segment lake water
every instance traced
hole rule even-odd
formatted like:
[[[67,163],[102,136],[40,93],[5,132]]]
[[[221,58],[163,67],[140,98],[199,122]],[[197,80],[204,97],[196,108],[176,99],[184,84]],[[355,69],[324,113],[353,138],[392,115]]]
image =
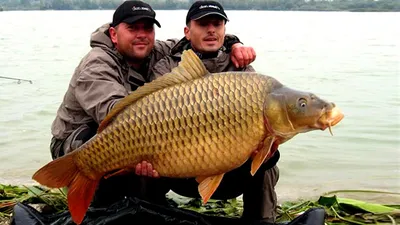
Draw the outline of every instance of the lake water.
[[[299,135],[280,147],[281,158],[279,162],[280,178],[277,188],[279,200],[316,197],[325,192],[339,189],[376,190],[396,192],[400,191],[400,28],[397,23],[400,19],[400,13],[303,12],[237,11],[228,11],[227,33],[236,34],[244,44],[255,48],[258,57],[252,65],[260,72],[273,76],[290,87],[313,92],[321,97],[334,102],[344,111],[345,118],[338,126],[333,128],[334,137],[327,132],[317,131]],[[0,183],[23,184],[32,184],[31,175],[50,160],[49,144],[51,136],[50,127],[74,69],[89,49],[90,34],[99,26],[111,20],[113,11],[31,11],[27,12],[0,12],[1,29],[0,34],[0,76],[13,77],[32,80],[33,83],[0,79]],[[163,26],[156,30],[156,38],[182,38],[186,11],[157,11],[157,16]],[[398,197],[383,195],[367,195],[362,197],[368,200],[387,200],[400,202]]]

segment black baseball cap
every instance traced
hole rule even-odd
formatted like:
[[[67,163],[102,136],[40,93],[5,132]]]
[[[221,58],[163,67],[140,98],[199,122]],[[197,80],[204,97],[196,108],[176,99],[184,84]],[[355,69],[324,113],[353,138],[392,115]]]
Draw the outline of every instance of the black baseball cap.
[[[192,4],[187,14],[186,21],[187,24],[190,20],[196,20],[209,15],[218,15],[222,17],[227,21],[229,21],[227,16],[221,4],[215,1],[197,1]]]
[[[155,24],[159,27],[161,27],[160,23],[155,19],[156,14],[155,12],[150,5],[141,1],[125,1],[116,9],[113,16],[113,20],[111,26],[114,27],[123,22],[130,24],[131,24],[141,19],[146,18],[153,20]]]

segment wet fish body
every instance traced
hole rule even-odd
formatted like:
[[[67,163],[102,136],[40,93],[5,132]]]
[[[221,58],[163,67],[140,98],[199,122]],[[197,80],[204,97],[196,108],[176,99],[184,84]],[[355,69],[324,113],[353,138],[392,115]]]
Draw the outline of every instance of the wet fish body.
[[[102,177],[132,171],[139,162],[145,160],[151,163],[162,177],[195,177],[199,183],[199,192],[205,203],[211,197],[222,179],[224,174],[240,166],[250,158],[253,153],[258,151],[252,162],[251,175],[255,174],[262,163],[274,153],[278,145],[290,139],[299,133],[319,129],[323,130],[337,124],[344,116],[333,104],[322,100],[313,94],[296,91],[284,86],[274,78],[257,73],[239,72],[230,72],[210,74],[191,50],[183,53],[181,64],[170,73],[138,89],[118,103],[100,125],[97,135],[73,152],[47,164],[36,172],[33,177],[38,182],[51,188],[69,187],[68,196],[69,209],[75,222],[81,223],[99,182]]]

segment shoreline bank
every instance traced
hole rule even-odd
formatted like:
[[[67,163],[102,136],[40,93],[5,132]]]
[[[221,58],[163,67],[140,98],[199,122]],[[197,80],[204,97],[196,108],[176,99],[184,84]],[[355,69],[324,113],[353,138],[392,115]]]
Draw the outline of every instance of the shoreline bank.
[[[376,194],[381,196],[384,195],[391,195],[394,197],[399,197],[400,193],[385,192],[366,190],[339,190],[334,192],[322,194],[317,200],[313,200],[307,199],[295,201],[290,201],[279,204],[277,222],[283,222],[291,220],[307,210],[311,208],[324,208],[327,214],[326,221],[329,225],[337,222],[343,224],[351,224],[350,221],[366,224],[378,222],[393,224],[392,222],[400,223],[400,201],[395,204],[387,205],[361,201],[356,198],[344,198],[343,195],[349,194],[362,193],[368,195]],[[64,192],[60,189],[49,189],[42,186],[17,186],[0,184],[0,225],[8,225],[12,214],[14,205],[18,202],[22,202],[37,205],[42,205],[50,206],[49,208],[56,209],[54,213],[68,210],[66,196]],[[240,217],[243,209],[243,201],[239,198],[223,201],[221,200],[210,200],[206,205],[202,205],[200,199],[187,198],[173,193],[167,193],[167,199],[172,202],[171,206],[194,211],[198,213],[228,217]]]

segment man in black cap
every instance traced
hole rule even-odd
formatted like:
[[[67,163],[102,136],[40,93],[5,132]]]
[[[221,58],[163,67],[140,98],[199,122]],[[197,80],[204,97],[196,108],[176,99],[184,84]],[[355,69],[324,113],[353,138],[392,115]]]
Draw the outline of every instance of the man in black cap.
[[[231,57],[231,53],[227,51],[224,45],[225,33],[225,25],[229,20],[221,4],[214,1],[198,1],[193,3],[188,12],[186,18],[186,26],[184,30],[185,37],[180,40],[171,50],[171,55],[167,56],[159,61],[153,68],[154,75],[158,77],[170,72],[173,68],[177,66],[181,60],[181,55],[184,50],[191,49],[197,54],[204,64],[209,72],[214,73],[230,71],[255,71],[251,65],[240,68],[236,67],[234,61]],[[276,165],[280,157],[278,150],[268,161],[266,161],[253,177],[250,175],[251,159],[242,166],[237,169],[225,174],[218,188],[211,198],[218,199],[227,199],[237,197],[243,193],[244,207],[242,219],[246,221],[257,221],[274,222],[276,216],[277,196],[276,198],[275,186],[279,178],[279,171]],[[193,179],[166,179],[168,184],[168,188],[181,195],[192,197],[199,197],[197,188],[198,182]],[[153,169],[147,165],[139,168],[139,171],[145,174],[153,175],[152,171],[146,169]]]
[[[114,12],[112,23],[107,23],[92,33],[90,43],[92,48],[82,60],[75,70],[51,128],[52,138],[50,147],[53,160],[76,149],[91,138],[96,133],[98,125],[119,100],[123,98],[143,84],[152,80],[151,69],[155,63],[170,53],[170,48],[178,41],[175,39],[164,41],[155,40],[154,24],[161,28],[160,22],[156,20],[156,14],[151,6],[141,1],[125,1]],[[142,177],[133,175],[111,177],[107,180],[102,180],[94,200],[93,205],[107,206],[127,196],[142,195],[143,190],[148,191],[143,186]],[[232,37],[226,40],[227,48],[238,45],[233,51],[243,57],[242,51],[247,52],[249,48],[241,47],[238,40]],[[250,56],[250,61],[254,60],[255,56]]]

